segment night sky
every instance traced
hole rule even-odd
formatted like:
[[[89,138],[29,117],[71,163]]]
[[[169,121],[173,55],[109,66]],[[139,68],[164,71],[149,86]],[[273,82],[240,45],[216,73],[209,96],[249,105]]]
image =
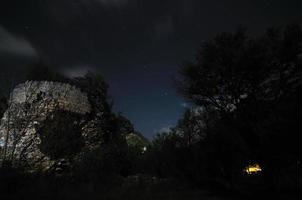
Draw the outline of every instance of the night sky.
[[[82,75],[88,70],[101,73],[110,86],[110,95],[114,103],[114,108],[116,112],[120,111],[134,123],[136,129],[149,138],[159,131],[175,125],[185,109],[189,104],[176,93],[174,80],[183,61],[192,60],[202,42],[211,38],[217,33],[224,31],[230,32],[234,31],[241,25],[246,26],[252,35],[261,34],[268,27],[302,22],[302,0],[153,0],[6,0],[1,0],[0,7],[0,66],[2,71],[15,71],[37,60],[41,60],[45,63],[59,70],[69,76],[77,76]]]

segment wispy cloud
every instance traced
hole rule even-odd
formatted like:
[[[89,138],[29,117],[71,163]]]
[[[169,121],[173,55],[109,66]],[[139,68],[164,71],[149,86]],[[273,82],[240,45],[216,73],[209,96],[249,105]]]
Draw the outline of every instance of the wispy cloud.
[[[2,54],[6,54],[16,56],[23,56],[30,57],[37,56],[37,52],[36,51],[30,42],[23,38],[15,35],[11,33],[3,27],[0,24],[0,53]]]
[[[89,71],[93,71],[93,68],[92,67],[80,66],[79,67],[75,67],[66,69],[64,69],[63,74],[64,74],[69,77],[71,78],[74,77],[79,77],[83,76]]]
[[[165,126],[159,129],[160,130],[156,130],[153,132],[158,133],[170,133],[172,131],[171,127],[172,129],[172,125],[167,125],[169,126]]]

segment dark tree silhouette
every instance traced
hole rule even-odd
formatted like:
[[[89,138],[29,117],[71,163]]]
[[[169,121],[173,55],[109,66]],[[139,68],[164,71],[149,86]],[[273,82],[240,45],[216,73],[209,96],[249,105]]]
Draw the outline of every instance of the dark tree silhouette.
[[[65,111],[60,111],[58,110],[49,115],[41,125],[37,128],[37,132],[41,140],[39,147],[42,153],[48,156],[54,160],[63,159],[67,159],[72,158],[72,156],[81,151],[84,144],[84,140],[81,134],[83,124],[81,122],[81,116],[76,114]]]
[[[278,98],[281,92],[287,92],[288,82],[294,79],[301,67],[301,30],[299,26],[292,26],[285,29],[283,34],[277,29],[269,29],[263,37],[259,38],[250,38],[244,29],[239,29],[235,34],[227,33],[218,34],[213,40],[204,43],[197,57],[195,62],[189,63],[180,71],[184,78],[180,84],[181,92],[199,106],[211,106],[225,112],[229,112],[238,107],[238,104],[247,97],[252,98],[263,98],[265,97]]]
[[[217,35],[214,39],[204,43],[195,61],[185,64],[181,71],[182,77],[179,86],[181,93],[202,109],[205,113],[209,110],[216,110],[215,126],[207,130],[207,140],[210,150],[216,158],[216,166],[212,166],[212,169],[218,168],[231,181],[234,176],[233,171],[239,170],[245,163],[256,160],[262,164],[265,173],[275,176],[280,173],[286,169],[298,167],[302,155],[299,149],[299,134],[296,130],[301,122],[301,105],[297,102],[301,101],[302,70],[302,32],[300,26],[295,25],[287,27],[283,30],[274,28],[267,31],[265,35],[255,38],[250,38],[243,28],[234,33],[224,33]]]
[[[87,93],[88,97],[89,100],[92,106],[92,114],[96,114],[98,115],[105,114],[109,113],[111,108],[109,103],[108,102],[108,86],[101,75],[90,72],[86,72],[88,73],[82,77],[76,77],[70,82],[83,90],[83,92]]]
[[[39,61],[31,65],[26,68],[24,73],[25,75],[24,79],[26,80],[43,81],[65,82],[68,82],[69,79],[63,75],[64,74],[59,73],[49,66],[41,61]]]

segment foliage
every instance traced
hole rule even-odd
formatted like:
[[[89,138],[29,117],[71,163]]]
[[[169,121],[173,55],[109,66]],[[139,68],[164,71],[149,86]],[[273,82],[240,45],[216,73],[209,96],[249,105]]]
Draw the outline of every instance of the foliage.
[[[125,136],[126,138],[127,145],[128,149],[127,154],[127,162],[128,166],[126,166],[124,173],[129,175],[130,174],[144,173],[148,167],[149,163],[147,159],[146,159],[150,148],[150,144],[148,140],[138,132],[134,132],[136,133],[131,133]]]
[[[116,114],[118,115],[114,115],[115,120],[116,124],[116,128],[120,134],[125,136],[131,133],[134,133],[135,131],[132,123],[127,118],[120,114]]]
[[[8,104],[7,106],[8,102],[7,104],[7,99],[6,98],[2,96],[1,98],[0,96],[0,115],[1,119],[4,113],[7,108]]]
[[[88,98],[92,106],[92,115],[98,115],[96,116],[101,117],[103,113],[105,115],[109,113],[110,113],[110,106],[108,102],[107,103],[108,98],[107,94],[108,88],[108,86],[101,75],[90,72],[86,72],[88,73],[82,77],[76,77],[72,80],[71,81],[72,84],[80,88],[84,92],[88,95]]]
[[[301,122],[301,107],[299,103],[301,96],[302,75],[301,73],[302,33],[300,26],[289,26],[282,31],[278,29],[269,29],[265,35],[257,38],[252,38],[247,35],[245,30],[241,29],[235,33],[225,33],[219,34],[213,39],[203,44],[195,62],[187,63],[181,71],[183,78],[179,85],[180,90],[184,96],[193,101],[196,105],[201,107],[205,114],[214,110],[216,114],[211,116],[214,126],[206,126],[207,137],[202,144],[207,157],[215,157],[214,162],[207,162],[212,172],[216,175],[227,178],[230,183],[237,177],[239,171],[245,164],[257,159],[265,168],[264,173],[277,175],[280,168],[287,169],[297,165],[302,156],[297,143],[299,135],[296,130]],[[233,173],[237,170],[237,175]]]
[[[77,153],[79,153],[84,144],[84,141],[82,137],[82,125],[80,116],[76,114],[65,111],[60,111],[58,110],[48,115],[44,122],[37,128],[37,133],[42,142],[38,145],[41,152],[48,156],[52,159],[56,160],[64,158],[69,158]]]
[[[141,134],[137,133],[133,133],[126,135],[126,138],[128,146],[134,148],[140,149],[140,151],[143,151],[143,148],[148,146],[149,144],[149,143],[146,138],[144,138]]]
[[[279,30],[273,29],[269,29],[266,35],[256,39],[248,37],[245,31],[241,29],[234,34],[228,33],[223,33],[218,35],[212,40],[203,45],[195,62],[189,63],[183,68],[181,72],[184,78],[180,88],[184,95],[195,102],[198,105],[205,106],[209,105],[227,112],[237,107],[241,100],[247,97],[252,98],[261,98],[275,94],[286,89],[286,82],[297,73],[301,64],[299,56],[301,52],[301,31],[299,26],[291,26],[286,29],[282,35]],[[266,93],[267,89],[272,89],[269,94]],[[278,87],[282,83],[282,88]]]
[[[28,66],[25,70],[25,75],[24,79],[27,80],[44,81],[63,82],[68,82],[68,78],[52,69],[51,67],[47,65],[40,61]]]

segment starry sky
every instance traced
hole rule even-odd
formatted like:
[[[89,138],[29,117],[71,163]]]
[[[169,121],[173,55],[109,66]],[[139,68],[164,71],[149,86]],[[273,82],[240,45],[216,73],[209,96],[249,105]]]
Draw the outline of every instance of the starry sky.
[[[189,104],[176,92],[175,81],[179,69],[184,61],[193,59],[201,43],[224,31],[229,32],[235,31],[240,25],[247,27],[251,35],[257,35],[263,33],[266,28],[273,26],[281,26],[289,24],[302,22],[302,0],[296,0],[135,0],[1,0],[0,7],[0,66],[2,71],[16,72],[25,66],[35,61],[39,60],[69,76],[81,76],[88,70],[101,73],[110,87],[110,95],[114,103],[114,110],[122,113],[134,123],[136,129],[144,134],[147,138],[152,138],[156,132],[167,129],[175,124]]]

